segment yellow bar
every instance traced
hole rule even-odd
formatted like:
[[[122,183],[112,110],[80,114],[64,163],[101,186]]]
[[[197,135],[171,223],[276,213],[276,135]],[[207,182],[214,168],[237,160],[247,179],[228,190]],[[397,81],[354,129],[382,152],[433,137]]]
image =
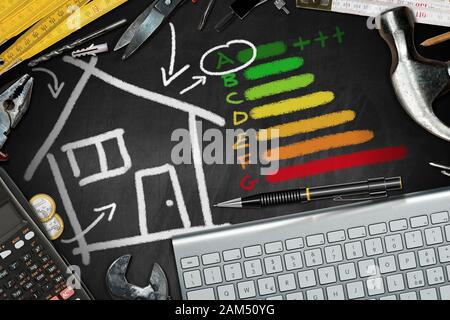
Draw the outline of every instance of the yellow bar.
[[[15,13],[21,6],[25,5],[26,1],[27,0],[2,0],[0,4],[0,23],[10,15]]]
[[[318,92],[303,96],[261,106],[253,108],[250,112],[250,117],[254,119],[259,119],[282,115],[287,114],[320,106],[327,104],[333,101],[335,97],[333,92],[329,91],[324,91],[322,92]]]

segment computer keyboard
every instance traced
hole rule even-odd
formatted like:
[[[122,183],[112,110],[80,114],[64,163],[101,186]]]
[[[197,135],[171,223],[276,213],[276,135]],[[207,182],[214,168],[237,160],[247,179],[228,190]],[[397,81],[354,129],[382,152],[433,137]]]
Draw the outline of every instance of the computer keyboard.
[[[416,300],[450,300],[450,188],[414,194],[382,202],[354,204],[249,223],[181,236],[172,239],[181,289],[182,298],[190,300],[224,300],[247,299],[288,300],[341,300],[345,299]]]

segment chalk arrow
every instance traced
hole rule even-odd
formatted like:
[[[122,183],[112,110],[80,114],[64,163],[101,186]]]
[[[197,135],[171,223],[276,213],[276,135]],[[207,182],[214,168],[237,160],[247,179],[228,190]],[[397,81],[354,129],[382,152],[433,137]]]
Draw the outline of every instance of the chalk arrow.
[[[53,85],[49,83],[48,86],[49,90],[51,94],[54,99],[57,99],[61,92],[65,84],[64,82],[59,83],[57,76],[51,71],[47,69],[43,68],[36,68],[31,70],[37,72],[42,72],[46,73],[52,77],[53,79]]]
[[[168,73],[164,67],[161,68],[161,69],[163,85],[166,87],[186,71],[190,68],[190,65],[186,65],[174,74],[175,59],[176,57],[176,35],[175,28],[172,22],[170,24],[172,40],[171,42],[172,44],[171,56],[169,69]]]
[[[196,76],[192,77],[193,80],[197,80],[195,83],[190,86],[186,88],[180,92],[180,95],[182,95],[192,90],[198,86],[202,85],[203,86],[205,85],[207,81],[207,77],[205,76]]]
[[[108,210],[110,210],[108,218],[109,223],[112,219],[116,210],[117,206],[115,203],[111,203],[111,204],[99,208],[95,208],[94,211],[96,212],[100,212],[104,213]]]
[[[64,239],[60,241],[65,244],[72,243],[83,237],[88,233],[99,223],[100,223],[105,216],[109,209],[108,222],[112,220],[117,207],[116,203],[110,203],[112,204],[98,208],[92,209],[96,212],[101,212],[101,213],[97,219],[92,222],[87,228],[80,233],[78,234],[74,237],[70,239]]]

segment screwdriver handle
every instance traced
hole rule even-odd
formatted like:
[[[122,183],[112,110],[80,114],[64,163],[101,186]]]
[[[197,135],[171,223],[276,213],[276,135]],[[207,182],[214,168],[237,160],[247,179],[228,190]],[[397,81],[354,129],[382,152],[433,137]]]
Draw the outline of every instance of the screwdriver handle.
[[[215,28],[217,32],[221,32],[225,30],[234,20],[236,16],[235,16],[234,12],[231,12],[228,14],[216,24]]]

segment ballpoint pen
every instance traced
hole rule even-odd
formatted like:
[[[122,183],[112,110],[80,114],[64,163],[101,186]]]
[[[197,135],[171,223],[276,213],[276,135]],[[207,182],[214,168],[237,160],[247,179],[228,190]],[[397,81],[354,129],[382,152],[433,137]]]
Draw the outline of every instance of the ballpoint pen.
[[[296,203],[302,203],[316,200],[331,199],[335,201],[357,201],[370,200],[387,197],[390,191],[400,190],[403,188],[401,176],[391,178],[378,178],[365,181],[351,183],[317,187],[308,187],[297,189],[276,192],[264,193],[243,198],[238,198],[217,204],[216,207],[231,208],[258,208]],[[368,197],[352,198],[347,198],[344,196],[355,196],[358,195],[368,195]]]

